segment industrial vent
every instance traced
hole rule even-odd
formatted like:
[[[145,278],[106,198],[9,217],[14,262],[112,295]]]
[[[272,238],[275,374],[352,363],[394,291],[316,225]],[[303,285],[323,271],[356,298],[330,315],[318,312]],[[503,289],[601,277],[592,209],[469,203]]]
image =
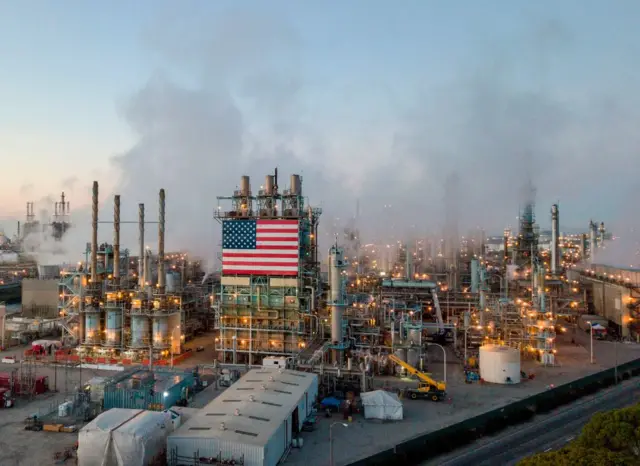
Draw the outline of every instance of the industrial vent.
[[[266,422],[270,422],[270,420],[266,418],[255,416],[248,416],[249,419],[262,421]]]
[[[212,428],[208,427],[190,427],[189,430],[198,431],[204,431],[209,430]]]
[[[238,430],[235,430],[235,433],[239,434],[244,435],[255,437],[259,436],[258,435],[258,434],[250,432]]]
[[[225,413],[206,413],[205,416],[224,416],[227,414]]]
[[[274,389],[273,391],[278,393],[292,395],[293,393],[291,392],[282,390]]]
[[[275,403],[264,401],[262,401],[262,404],[272,406],[278,407],[282,407],[284,405],[276,403]]]
[[[233,399],[226,399],[221,401],[224,401],[222,402],[229,403],[235,403],[240,402],[243,400]]]
[[[269,374],[272,372],[268,371],[257,371],[254,373],[259,374]]]
[[[250,391],[255,389],[252,387],[240,387],[235,389],[239,391],[241,390],[246,391]]]
[[[286,385],[295,386],[299,386],[299,384],[297,383],[289,382],[285,381],[281,381],[279,382]]]
[[[262,382],[262,380],[250,379],[248,379],[246,380],[243,381],[246,382],[258,383]]]
[[[290,372],[287,374],[294,377],[305,378],[308,376],[306,374],[302,374],[294,372]]]

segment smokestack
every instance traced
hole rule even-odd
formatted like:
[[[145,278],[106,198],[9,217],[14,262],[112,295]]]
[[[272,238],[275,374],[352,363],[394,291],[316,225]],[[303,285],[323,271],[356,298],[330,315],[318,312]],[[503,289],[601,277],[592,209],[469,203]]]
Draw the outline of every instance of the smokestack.
[[[165,190],[161,189],[159,193],[159,212],[158,235],[158,287],[161,294],[164,294],[165,290],[165,279],[166,281],[165,272]]]
[[[113,266],[113,274],[114,282],[119,286],[120,272],[120,195],[114,195],[114,238],[113,251],[114,255]]]
[[[552,274],[557,275],[559,271],[560,266],[559,235],[559,213],[558,204],[553,204],[551,210],[552,231],[551,246],[551,270]]]
[[[97,281],[97,261],[98,239],[98,181],[93,181],[92,210],[92,232],[91,255],[91,281],[93,286]]]
[[[61,194],[61,200],[60,205],[61,209],[61,213],[64,217],[65,213],[65,209],[66,205],[65,200],[65,195],[63,191]]]
[[[21,231],[21,223],[19,220],[17,223],[17,235],[18,239],[20,239]]]
[[[145,260],[145,247],[144,243],[145,227],[144,223],[145,221],[145,211],[144,204],[140,203],[139,206],[139,252],[138,265],[139,283],[139,287],[141,290],[144,289],[146,281],[144,264]]]

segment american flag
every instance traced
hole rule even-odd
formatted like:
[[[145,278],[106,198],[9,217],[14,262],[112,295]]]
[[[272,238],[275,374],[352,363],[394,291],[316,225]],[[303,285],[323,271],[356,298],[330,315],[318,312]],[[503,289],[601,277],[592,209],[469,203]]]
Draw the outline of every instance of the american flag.
[[[222,270],[223,274],[232,275],[270,275],[297,276],[299,264],[299,225],[297,220],[223,220]]]

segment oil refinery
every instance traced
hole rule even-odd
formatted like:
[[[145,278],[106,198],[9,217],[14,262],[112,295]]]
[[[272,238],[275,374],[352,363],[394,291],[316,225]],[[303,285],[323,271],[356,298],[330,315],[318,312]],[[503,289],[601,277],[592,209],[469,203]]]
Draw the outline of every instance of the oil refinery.
[[[231,196],[220,196],[212,214],[222,233],[217,267],[206,273],[198,259],[184,251],[166,252],[166,192],[159,189],[156,215],[139,203],[137,220],[121,220],[121,196],[113,196],[113,219],[99,222],[99,185],[93,182],[91,205],[91,234],[82,259],[75,265],[39,265],[22,280],[22,314],[3,316],[2,338],[4,350],[32,343],[19,367],[6,376],[8,386],[36,397],[36,373],[54,368],[55,387],[62,382],[73,413],[81,406],[85,417],[103,416],[115,409],[161,411],[195,402],[194,393],[212,393],[203,382],[209,374],[216,390],[227,388],[224,394],[188,414],[194,419],[165,438],[167,464],[278,464],[266,454],[285,456],[291,464],[313,464],[312,447],[290,454],[290,445],[302,446],[303,433],[318,424],[318,408],[332,412],[327,400],[335,400],[347,420],[358,414],[356,399],[377,397],[449,423],[465,421],[507,401],[504,397],[530,396],[593,373],[598,358],[606,363],[600,340],[625,341],[629,349],[640,337],[640,272],[598,263],[598,251],[614,238],[603,223],[590,220],[582,233],[562,234],[560,205],[552,204],[548,211],[549,231],[542,231],[535,217],[534,192],[519,214],[518,231],[489,236],[480,228],[461,237],[455,218],[448,218],[442,235],[422,235],[387,244],[367,243],[354,222],[328,245],[317,242],[322,210],[310,204],[304,192],[302,176],[294,173],[283,181],[275,169],[256,190],[249,176],[243,176]],[[233,438],[230,429],[237,435],[261,439],[261,454],[250,441],[236,440],[241,447],[206,453],[218,463],[189,460],[214,439]],[[73,226],[68,202],[63,194],[48,228],[57,241]],[[41,229],[28,203],[26,224],[12,243],[22,258],[30,235]],[[138,244],[122,246],[120,230],[123,223],[138,224]],[[239,418],[244,414],[263,423],[278,418],[285,430],[272,425],[260,435],[258,427]],[[523,386],[522,394],[502,394],[491,387]],[[116,374],[85,380],[82,368]],[[112,242],[98,242],[99,227],[113,233]],[[615,368],[630,357],[616,347]],[[93,450],[87,442],[77,455],[88,458]],[[243,395],[259,381],[262,394]],[[42,305],[43,296],[54,299],[54,311]],[[402,432],[385,432],[397,443]],[[442,412],[457,399],[455,411]],[[218,416],[217,428],[206,416]],[[188,429],[207,431],[194,436]]]

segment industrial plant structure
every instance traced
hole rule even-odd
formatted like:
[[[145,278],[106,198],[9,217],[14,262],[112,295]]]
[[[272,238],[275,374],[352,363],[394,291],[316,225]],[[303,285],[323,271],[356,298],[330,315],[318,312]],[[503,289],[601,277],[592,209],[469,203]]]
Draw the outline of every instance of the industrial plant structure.
[[[230,197],[218,197],[219,202],[226,201],[229,205],[219,205],[214,217],[222,223],[222,272],[217,300],[214,304],[216,327],[220,332],[215,346],[220,353],[223,362],[254,364],[269,355],[293,357],[319,337],[318,321],[315,311],[321,289],[320,266],[318,259],[317,232],[321,209],[306,205],[302,190],[302,178],[298,175],[291,175],[288,188],[280,190],[277,169],[274,174],[266,176],[264,184],[255,194],[252,190],[249,176],[243,176],[238,190]]]
[[[134,362],[166,359],[181,353],[184,341],[206,325],[209,301],[205,290],[200,284],[201,274],[186,265],[188,259],[185,254],[165,254],[165,191],[161,188],[159,196],[157,255],[153,255],[150,249],[145,246],[145,226],[152,222],[146,221],[144,205],[139,203],[139,252],[136,258],[131,256],[129,250],[120,248],[120,195],[114,196],[113,229],[113,243],[98,244],[98,221],[99,198],[98,183],[94,181],[92,204],[92,237],[87,249],[85,262],[61,272],[59,313],[64,320],[62,324],[69,335],[77,341],[79,356],[84,357]]]

